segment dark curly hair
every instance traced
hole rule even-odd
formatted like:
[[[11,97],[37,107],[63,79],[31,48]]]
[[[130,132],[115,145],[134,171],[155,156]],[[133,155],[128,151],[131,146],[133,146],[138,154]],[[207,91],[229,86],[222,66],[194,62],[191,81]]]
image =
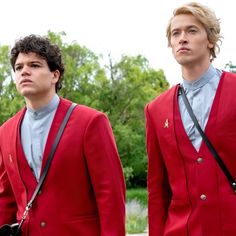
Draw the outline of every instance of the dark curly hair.
[[[49,38],[36,35],[31,35],[27,36],[17,41],[14,46],[11,50],[10,57],[10,62],[13,69],[15,72],[15,63],[20,52],[21,53],[31,53],[31,52],[35,53],[46,61],[49,67],[50,71],[54,71],[57,70],[60,72],[60,76],[58,81],[55,86],[56,92],[60,90],[62,86],[62,79],[64,72],[65,69],[63,64],[61,51],[57,45],[51,43],[50,39]]]

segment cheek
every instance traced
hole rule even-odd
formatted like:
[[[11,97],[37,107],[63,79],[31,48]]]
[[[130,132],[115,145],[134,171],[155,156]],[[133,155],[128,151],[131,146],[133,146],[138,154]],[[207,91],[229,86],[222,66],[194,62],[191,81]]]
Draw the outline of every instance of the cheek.
[[[172,53],[175,58],[176,56],[176,52],[175,47],[171,46]]]
[[[15,75],[15,83],[17,87],[19,83],[19,76]]]
[[[171,47],[173,54],[176,48],[176,42],[172,40],[170,42],[170,49]]]
[[[16,80],[15,84],[17,92],[18,91],[20,91],[20,87],[18,82]]]

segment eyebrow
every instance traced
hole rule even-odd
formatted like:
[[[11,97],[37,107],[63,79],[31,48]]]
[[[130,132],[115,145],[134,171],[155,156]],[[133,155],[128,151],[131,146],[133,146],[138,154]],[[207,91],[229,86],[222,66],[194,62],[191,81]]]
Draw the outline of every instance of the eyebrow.
[[[34,60],[32,61],[28,61],[27,64],[37,63],[42,64],[44,64],[40,61],[38,60]],[[19,62],[15,64],[15,66],[18,65],[24,64],[22,63],[24,62]]]
[[[183,28],[187,29],[194,28],[198,29],[200,28],[196,25],[190,25],[186,26]],[[178,27],[173,29],[172,28],[171,32],[176,31],[181,29],[183,27]]]

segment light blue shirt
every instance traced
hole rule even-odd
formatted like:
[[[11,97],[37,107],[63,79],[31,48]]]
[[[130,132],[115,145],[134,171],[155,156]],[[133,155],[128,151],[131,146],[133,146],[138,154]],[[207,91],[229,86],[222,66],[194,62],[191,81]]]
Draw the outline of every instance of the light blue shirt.
[[[58,96],[59,95],[55,95],[51,101],[45,106],[39,109],[35,110],[28,107],[24,116],[21,126],[21,141],[23,148],[23,150],[29,165],[31,168],[37,180],[39,180],[41,170],[42,160],[46,142],[51,125],[60,100]]]
[[[222,72],[221,70],[215,69],[211,64],[207,70],[202,77],[197,80],[192,82],[183,79],[183,86],[189,102],[198,121],[200,126],[204,130],[206,126],[211,108],[220,79]],[[193,121],[189,115],[181,96],[179,96],[178,99],[179,105],[182,121],[184,125],[185,130],[190,140],[197,151],[199,151],[201,144],[202,140],[201,136],[195,127]]]

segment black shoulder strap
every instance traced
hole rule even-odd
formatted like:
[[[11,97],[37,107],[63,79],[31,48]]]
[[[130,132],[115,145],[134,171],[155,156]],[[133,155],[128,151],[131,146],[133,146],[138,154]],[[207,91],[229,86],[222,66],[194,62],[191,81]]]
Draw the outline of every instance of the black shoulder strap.
[[[75,103],[72,103],[68,110],[60,127],[58,132],[51,149],[49,155],[44,169],[42,174],[40,178],[37,186],[30,200],[27,204],[26,208],[21,221],[19,225],[19,229],[18,229],[19,231],[21,227],[34,201],[37,195],[42,187],[44,181],[47,174],[52,160],[57,146],[70,116],[76,105]]]
[[[196,117],[193,112],[193,111],[182,86],[180,86],[180,93],[182,97],[183,101],[190,116],[194,124],[208,148],[219,165],[225,175],[230,183],[230,184],[233,189],[235,193],[236,191],[236,182],[227,168],[225,164],[219,155],[202,129],[199,124]]]

